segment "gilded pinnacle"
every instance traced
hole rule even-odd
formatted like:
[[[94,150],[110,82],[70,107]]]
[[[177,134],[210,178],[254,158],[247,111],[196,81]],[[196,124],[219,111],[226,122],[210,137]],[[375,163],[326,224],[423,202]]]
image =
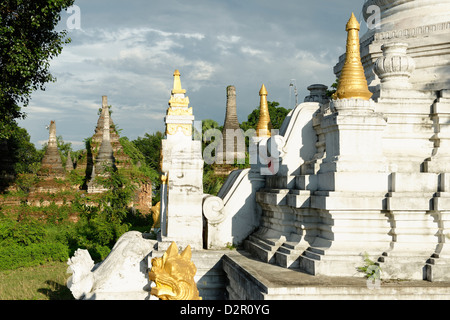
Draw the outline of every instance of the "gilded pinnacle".
[[[333,99],[358,99],[369,100],[372,95],[368,88],[367,81],[365,77],[364,69],[361,61],[360,52],[359,32],[360,26],[353,12],[346,26],[346,31],[348,32],[346,50],[346,59],[339,78],[337,92],[333,95]]]
[[[186,93],[186,90],[182,89],[181,84],[180,75],[181,75],[178,69],[176,71],[175,69],[174,75],[173,73],[174,78],[172,94],[182,94]]]
[[[351,17],[346,26],[346,31],[348,31],[352,29],[360,30],[360,25],[353,12],[352,13]]]
[[[269,131],[273,128],[270,120],[270,116],[268,108],[267,95],[268,93],[264,84],[263,84],[261,88],[259,93],[260,97],[260,111],[259,118],[256,130],[257,132],[257,136],[262,137],[271,137],[271,132]]]
[[[259,94],[260,96],[265,95],[267,96],[268,94],[267,90],[264,84],[263,84],[260,90]]]

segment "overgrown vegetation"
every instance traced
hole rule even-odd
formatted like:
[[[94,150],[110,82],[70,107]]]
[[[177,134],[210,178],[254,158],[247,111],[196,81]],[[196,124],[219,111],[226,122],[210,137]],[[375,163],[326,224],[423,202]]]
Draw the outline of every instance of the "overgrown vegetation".
[[[23,139],[15,139],[19,136],[14,134],[10,140],[18,140],[16,151],[20,154],[27,153],[40,156],[34,158],[27,163],[22,163],[22,168],[16,176],[14,189],[0,196],[5,200],[10,199],[21,202],[20,205],[6,205],[7,201],[3,201],[3,207],[0,206],[0,270],[12,270],[23,267],[31,267],[50,262],[66,261],[79,248],[87,249],[95,261],[100,261],[106,258],[113,246],[121,235],[130,230],[136,230],[149,232],[153,222],[150,214],[143,214],[137,210],[133,210],[129,205],[135,200],[136,190],[141,183],[159,181],[158,173],[147,165],[146,159],[135,145],[126,138],[121,138],[121,143],[126,154],[131,158],[132,165],[122,170],[107,169],[107,177],[96,177],[96,182],[107,187],[109,191],[101,194],[91,194],[72,188],[86,183],[84,172],[72,170],[65,181],[53,181],[70,187],[66,190],[55,193],[40,193],[37,199],[41,206],[26,205],[26,200],[32,188],[39,180],[34,170],[29,169],[38,167],[46,146],[40,152],[31,144],[24,128],[16,132],[22,132]],[[86,156],[86,152],[72,152],[71,145],[66,143],[59,136],[58,145],[62,158],[70,153],[75,154],[75,159],[79,160]],[[90,139],[86,139],[88,148]]]
[[[11,270],[21,267],[27,267],[39,265],[51,261],[66,261],[76,249],[81,248],[87,249],[95,261],[104,260],[119,237],[129,230],[149,231],[153,223],[150,215],[144,215],[127,207],[133,197],[135,188],[130,182],[127,177],[117,171],[111,170],[107,178],[103,178],[100,182],[109,187],[109,191],[101,195],[77,194],[71,204],[60,206],[54,204],[44,207],[33,207],[23,204],[13,213],[8,214],[9,210],[1,210],[0,219],[0,270]],[[78,219],[76,223],[69,221],[70,213],[75,213]]]

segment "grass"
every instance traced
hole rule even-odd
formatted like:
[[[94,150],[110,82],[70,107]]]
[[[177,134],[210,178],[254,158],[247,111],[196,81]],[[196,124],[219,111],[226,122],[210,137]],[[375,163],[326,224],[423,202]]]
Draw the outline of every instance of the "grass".
[[[68,267],[66,262],[53,262],[39,266],[6,271],[0,271],[0,300],[72,300],[74,299],[70,291],[66,286],[66,282],[70,275],[66,273]]]

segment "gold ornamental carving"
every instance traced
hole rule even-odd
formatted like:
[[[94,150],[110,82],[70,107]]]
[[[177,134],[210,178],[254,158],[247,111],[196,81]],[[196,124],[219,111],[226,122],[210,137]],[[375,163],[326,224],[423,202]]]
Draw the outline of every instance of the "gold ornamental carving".
[[[162,300],[201,300],[194,278],[197,271],[197,268],[191,260],[192,254],[189,244],[181,254],[178,253],[178,248],[175,242],[172,243],[162,257],[158,258],[153,258],[151,263],[152,267],[149,273],[149,279],[157,285],[151,289],[151,294]]]
[[[171,107],[169,107],[167,111],[167,115],[193,115],[192,107],[186,108],[179,108],[175,109]]]
[[[346,26],[347,35],[346,56],[345,62],[339,79],[336,93],[333,95],[333,99],[358,99],[369,100],[372,95],[368,88],[367,81],[365,77],[364,70],[361,60],[360,53],[360,48],[359,35],[360,25],[353,13],[352,13],[351,17]]]
[[[166,134],[169,135],[175,135],[179,129],[180,129],[185,136],[191,136],[192,134],[192,124],[167,124]]]

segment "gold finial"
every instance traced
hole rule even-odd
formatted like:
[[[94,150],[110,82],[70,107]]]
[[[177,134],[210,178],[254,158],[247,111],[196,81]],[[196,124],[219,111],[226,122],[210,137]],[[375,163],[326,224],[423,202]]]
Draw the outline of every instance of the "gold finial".
[[[360,25],[355,16],[353,12],[346,26],[346,30],[347,32],[352,29],[360,30]]]
[[[180,78],[180,74],[179,70],[175,70],[174,75],[173,73],[174,79],[173,88],[171,92],[172,94],[169,101],[169,107],[166,113],[169,116],[192,116],[192,107],[190,108],[188,107],[189,103],[189,97],[185,96],[186,90],[182,89],[181,84]],[[166,123],[166,135],[175,135],[180,128],[185,136],[192,136],[192,124],[188,123]],[[181,94],[184,96],[179,96],[175,94]]]
[[[174,75],[174,80],[172,94],[182,94],[186,93],[186,90],[182,89],[181,84],[180,75],[181,75],[178,69],[174,71],[173,77]]]
[[[158,258],[153,258],[151,263],[152,267],[149,273],[149,279],[155,282],[156,286],[151,289],[151,294],[163,300],[201,300],[194,278],[197,268],[191,260],[192,254],[189,244],[181,254],[178,253],[178,248],[175,242],[172,243],[162,257]]]
[[[264,84],[263,84],[261,88],[259,93],[260,97],[260,111],[259,118],[256,130],[257,132],[257,136],[262,137],[271,137],[271,132],[269,131],[273,128],[270,120],[270,116],[268,107],[267,96],[268,93]]]
[[[336,93],[333,95],[333,99],[358,99],[369,100],[372,95],[368,88],[367,82],[361,60],[360,53],[359,33],[360,26],[353,12],[346,26],[346,31],[348,32],[346,50],[346,59],[340,76]]]

